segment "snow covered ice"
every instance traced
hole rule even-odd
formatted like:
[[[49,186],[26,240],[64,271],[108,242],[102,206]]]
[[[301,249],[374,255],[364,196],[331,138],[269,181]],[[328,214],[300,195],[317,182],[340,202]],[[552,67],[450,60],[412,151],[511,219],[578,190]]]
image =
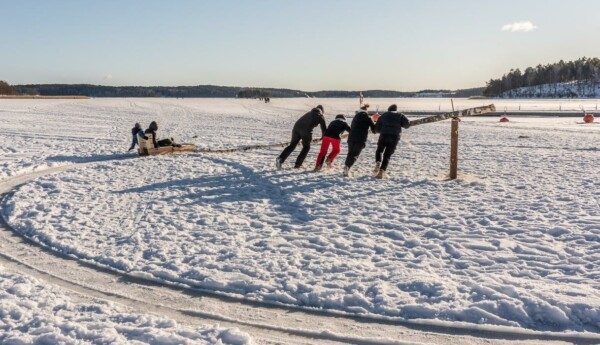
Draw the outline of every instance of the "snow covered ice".
[[[578,118],[512,118],[509,124],[499,124],[497,118],[464,118],[460,126],[459,181],[446,181],[449,155],[449,121],[407,129],[389,167],[390,178],[382,181],[372,178],[376,135],[371,137],[357,164],[354,179],[342,178],[345,143],[332,171],[291,170],[296,149],[283,171],[276,171],[273,164],[281,148],[223,154],[197,153],[184,155],[139,158],[123,153],[129,145],[129,129],[136,121],[145,126],[152,120],[159,122],[159,136],[195,143],[201,149],[287,142],[295,119],[317,104],[324,104],[328,122],[338,113],[353,113],[356,100],[292,99],[263,104],[252,100],[95,99],[71,101],[3,101],[0,111],[0,163],[4,177],[59,164],[86,163],[71,170],[41,178],[21,186],[1,202],[1,214],[15,230],[43,245],[69,255],[139,277],[170,283],[179,283],[237,297],[277,304],[380,317],[436,320],[507,326],[544,331],[600,331],[599,250],[600,218],[598,181],[600,166],[599,125],[583,125]],[[401,109],[413,109],[427,100],[377,100],[385,107],[395,101]],[[318,148],[315,144],[305,163],[307,169],[313,166]],[[456,102],[462,108],[482,105],[482,100]],[[442,100],[435,99],[425,107],[435,111]],[[534,106],[553,108],[556,102],[541,102]]]
[[[209,326],[199,329],[179,326],[175,321],[156,316],[146,315],[138,315],[128,312],[123,308],[108,302],[99,301],[92,304],[84,304],[74,302],[57,290],[29,277],[7,272],[0,266],[0,343],[5,344],[155,344],[222,344],[238,345],[251,343],[248,335],[235,329],[222,329],[217,326]]]

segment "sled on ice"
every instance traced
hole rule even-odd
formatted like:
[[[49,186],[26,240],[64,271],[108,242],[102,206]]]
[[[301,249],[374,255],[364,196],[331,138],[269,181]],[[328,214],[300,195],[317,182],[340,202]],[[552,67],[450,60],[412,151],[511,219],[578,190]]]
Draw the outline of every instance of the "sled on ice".
[[[144,134],[149,139],[139,136],[137,137],[139,146],[138,151],[139,156],[150,156],[159,155],[176,154],[183,153],[192,152],[196,151],[196,146],[190,143],[178,144],[173,144],[165,146],[160,146],[157,148],[154,147],[153,142],[153,134]]]

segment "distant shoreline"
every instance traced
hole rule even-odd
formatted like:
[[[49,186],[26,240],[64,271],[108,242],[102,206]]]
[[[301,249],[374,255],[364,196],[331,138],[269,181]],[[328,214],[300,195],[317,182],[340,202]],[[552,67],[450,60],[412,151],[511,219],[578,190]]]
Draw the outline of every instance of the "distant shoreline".
[[[481,95],[485,87],[456,90],[424,90],[413,92],[406,92],[386,90],[368,90],[344,91],[340,90],[308,91],[278,88],[244,87],[207,85],[187,86],[114,86],[83,84],[27,84],[23,85],[13,85],[16,93],[24,95],[84,95],[95,98],[100,97],[150,97],[185,98],[293,98],[358,98],[361,93],[366,98],[388,98],[422,96],[433,96],[464,97]]]
[[[48,96],[16,95],[6,96],[4,95],[0,95],[0,99],[87,99],[91,98],[87,96]]]

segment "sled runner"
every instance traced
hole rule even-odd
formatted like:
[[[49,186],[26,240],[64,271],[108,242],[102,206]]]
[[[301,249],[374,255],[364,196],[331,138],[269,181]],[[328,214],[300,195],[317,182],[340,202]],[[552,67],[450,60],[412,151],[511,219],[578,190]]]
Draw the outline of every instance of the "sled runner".
[[[148,139],[143,139],[145,138],[138,135],[138,141],[139,147],[138,152],[139,156],[150,156],[157,155],[176,154],[181,153],[192,152],[196,151],[195,145],[190,143],[178,144],[171,143],[170,145],[162,146],[155,148],[153,144],[153,134],[145,134]]]

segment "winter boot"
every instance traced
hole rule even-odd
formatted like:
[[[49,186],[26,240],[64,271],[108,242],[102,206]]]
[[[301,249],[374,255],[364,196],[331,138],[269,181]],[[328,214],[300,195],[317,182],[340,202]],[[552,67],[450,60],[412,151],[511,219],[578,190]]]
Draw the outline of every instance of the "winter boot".
[[[387,176],[385,172],[385,170],[380,169],[377,174],[376,177],[379,179],[383,179],[387,178]]]
[[[277,157],[276,162],[276,168],[279,170],[283,169],[282,168],[282,162],[281,157]]]
[[[375,169],[374,167],[373,173],[377,175],[378,174],[380,170],[381,162],[376,162],[375,165]]]
[[[343,176],[346,177],[350,177],[351,175],[350,170],[351,168],[347,166],[344,167]]]
[[[326,163],[327,168],[330,169],[332,168],[332,164],[333,164],[332,160],[329,158],[327,158]]]
[[[315,165],[314,171],[317,172],[321,170],[322,166],[320,165]]]

